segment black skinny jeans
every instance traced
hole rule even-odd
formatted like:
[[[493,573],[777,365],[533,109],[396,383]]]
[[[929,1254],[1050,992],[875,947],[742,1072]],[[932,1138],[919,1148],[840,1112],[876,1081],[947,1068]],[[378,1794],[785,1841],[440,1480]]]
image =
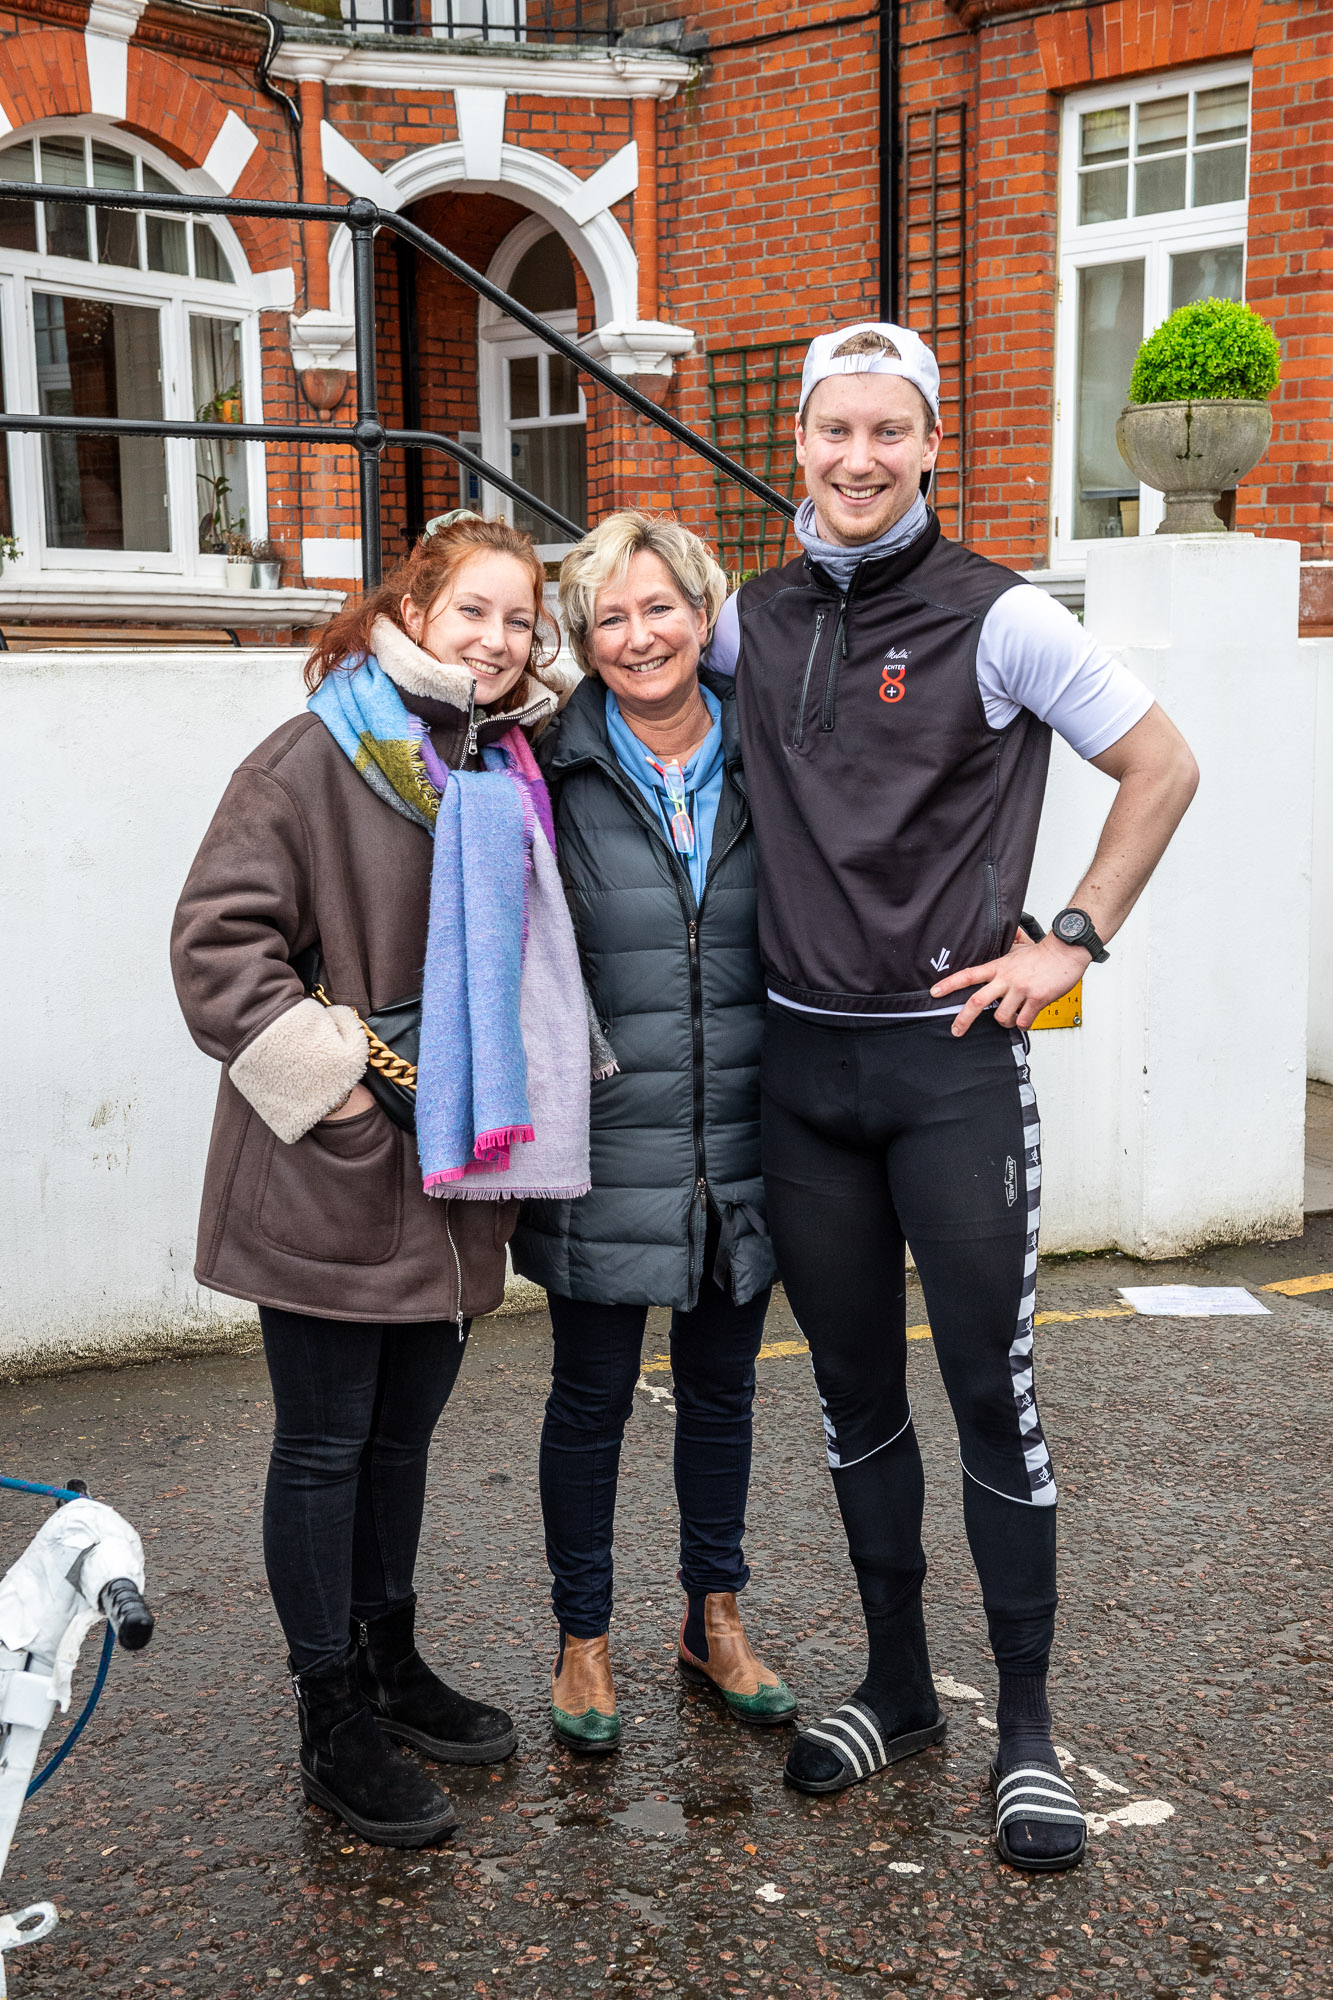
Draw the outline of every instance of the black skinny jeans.
[[[263,1516],[264,1559],[272,1595],[296,1672],[313,1672],[342,1658],[348,1648],[351,1617],[374,1617],[410,1598],[424,1506],[427,1460],[431,1436],[454,1385],[465,1349],[455,1321],[373,1324],[331,1320],[260,1306],[260,1319],[274,1398],[275,1424]]]
[[[581,1639],[607,1632],[612,1610],[612,1540],[621,1446],[639,1375],[648,1307],[585,1302],[550,1293],[548,1300],[554,1335],[552,1382],[541,1439],[540,1485],[554,1613],[563,1631]],[[741,1591],[750,1577],[742,1551],[751,1460],[755,1366],[771,1291],[765,1289],[741,1307],[707,1277],[694,1310],[672,1312],[670,1347],[676,1413],[674,1471],[680,1521],[681,1586],[690,1594]]]

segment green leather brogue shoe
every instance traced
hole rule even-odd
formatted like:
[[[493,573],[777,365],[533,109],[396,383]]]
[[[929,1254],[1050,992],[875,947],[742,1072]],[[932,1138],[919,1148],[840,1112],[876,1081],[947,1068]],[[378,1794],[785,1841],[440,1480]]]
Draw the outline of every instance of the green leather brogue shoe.
[[[551,1713],[554,1732],[560,1743],[585,1754],[606,1754],[619,1748],[621,1729],[609,1659],[609,1639],[605,1634],[586,1640],[562,1633],[560,1653],[553,1667]]]
[[[729,1711],[741,1721],[759,1727],[772,1727],[794,1722],[799,1704],[784,1682],[758,1659],[750,1646],[733,1593],[709,1593],[703,1600],[706,1658],[699,1657],[685,1644],[689,1613],[682,1622],[678,1643],[678,1667],[682,1677],[693,1684],[706,1686],[722,1697]]]

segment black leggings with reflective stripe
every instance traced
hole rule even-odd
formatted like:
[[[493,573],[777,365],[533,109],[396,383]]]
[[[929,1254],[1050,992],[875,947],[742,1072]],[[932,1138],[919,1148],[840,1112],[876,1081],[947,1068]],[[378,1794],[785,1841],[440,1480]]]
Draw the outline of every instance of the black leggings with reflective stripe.
[[[828,1025],[771,1003],[763,1057],[763,1154],[769,1225],[789,1302],[811,1350],[837,1495],[866,1606],[886,1608],[912,1591],[925,1569],[920,1537],[924,1483],[906,1388],[905,1244],[910,1244],[925,1295],[935,1352],[957,1425],[968,1537],[980,1579],[997,1663],[1010,1672],[1040,1671],[1047,1663],[1055,1611],[1055,1480],[1037,1409],[1033,1376],[1033,1324],[1040,1188],[1040,1139],[1024,1037],[984,1015],[959,1039],[948,1015],[870,1027]]]

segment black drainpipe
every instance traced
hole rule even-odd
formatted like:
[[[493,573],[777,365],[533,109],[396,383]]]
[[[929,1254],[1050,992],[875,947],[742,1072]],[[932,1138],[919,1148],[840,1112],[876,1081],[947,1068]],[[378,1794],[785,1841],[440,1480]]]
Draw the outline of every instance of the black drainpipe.
[[[294,174],[298,200],[304,200],[303,169],[300,140],[302,117],[298,102],[272,82],[270,73],[272,62],[285,41],[282,23],[267,12],[241,6],[210,4],[210,0],[174,0],[176,4],[193,13],[253,21],[264,28],[268,40],[256,68],[256,82],[263,93],[280,106],[291,127]]]
[[[897,0],[879,0],[879,158],[878,162],[880,261],[879,316],[882,321],[898,323],[899,231],[899,77]]]
[[[403,429],[418,430],[422,425],[418,314],[415,250],[411,244],[396,236],[394,243],[396,264],[403,416]],[[410,548],[422,534],[426,520],[422,449],[409,447],[404,449],[405,519],[405,539]]]

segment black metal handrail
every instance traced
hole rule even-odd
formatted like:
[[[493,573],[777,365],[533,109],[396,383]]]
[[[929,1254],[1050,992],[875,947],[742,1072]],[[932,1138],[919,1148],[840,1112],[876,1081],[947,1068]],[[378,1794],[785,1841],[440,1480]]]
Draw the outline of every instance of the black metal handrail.
[[[612,0],[489,0],[342,0],[341,26],[349,32],[437,38],[488,43],[529,43],[613,46],[618,37]]]
[[[358,452],[363,587],[373,589],[382,579],[380,456],[390,446],[440,450],[557,527],[565,538],[578,540],[584,530],[456,440],[434,431],[388,429],[379,416],[375,338],[374,235],[386,227],[491,302],[629,407],[788,519],[796,512],[790,500],[641,393],[410,221],[359,196],[342,205],[52,186],[42,183],[0,181],[0,199],[60,202],[163,213],[241,215],[265,219],[330,222],[348,229],[352,237],[357,410],[353,424],[227,424],[165,419],[49,416],[36,413],[0,413],[0,431],[335,444]]]

